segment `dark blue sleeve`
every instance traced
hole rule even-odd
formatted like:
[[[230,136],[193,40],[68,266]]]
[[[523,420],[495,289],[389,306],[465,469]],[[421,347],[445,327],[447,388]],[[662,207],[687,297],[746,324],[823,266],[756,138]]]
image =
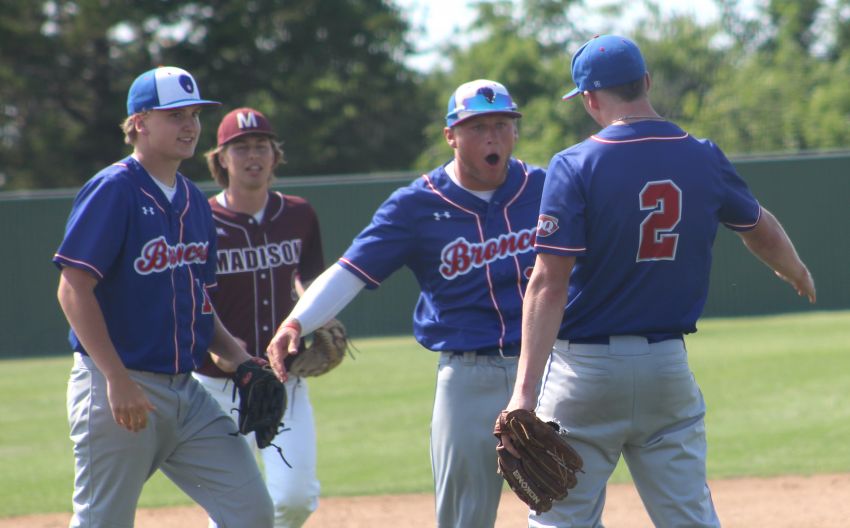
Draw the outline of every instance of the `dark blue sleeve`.
[[[746,231],[755,227],[759,220],[761,209],[760,205],[751,192],[745,181],[740,177],[730,162],[718,147],[712,144],[720,161],[722,193],[722,202],[719,212],[719,221],[731,229],[737,231]]]
[[[412,223],[412,211],[416,206],[412,192],[406,187],[393,193],[377,210],[370,223],[354,240],[339,262],[344,268],[353,273],[366,283],[367,288],[375,288],[395,271],[406,264],[410,254],[416,243],[415,229]]]
[[[557,155],[551,159],[546,175],[537,226],[535,248],[538,253],[549,253],[565,256],[576,256],[584,254],[586,249],[585,232],[585,216],[586,202],[580,174],[572,168],[564,155]]]
[[[124,245],[131,207],[131,194],[125,182],[118,178],[97,176],[84,185],[75,198],[66,226],[65,235],[52,261],[59,267],[70,266],[87,270],[102,279],[118,256]]]

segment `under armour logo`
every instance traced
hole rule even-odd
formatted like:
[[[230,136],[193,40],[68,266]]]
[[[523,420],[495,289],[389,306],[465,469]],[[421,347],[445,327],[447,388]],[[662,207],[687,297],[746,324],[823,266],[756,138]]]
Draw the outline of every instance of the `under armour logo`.
[[[155,213],[154,208],[152,207],[143,206],[141,207],[143,215],[154,215]]]
[[[442,212],[434,212],[432,213],[434,217],[435,220],[438,221],[442,218],[448,219],[450,218],[450,214],[447,210]]]

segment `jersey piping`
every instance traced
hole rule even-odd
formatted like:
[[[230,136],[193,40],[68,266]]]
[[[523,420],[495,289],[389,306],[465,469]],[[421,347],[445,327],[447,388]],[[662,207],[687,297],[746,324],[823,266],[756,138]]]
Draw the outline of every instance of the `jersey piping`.
[[[496,296],[491,274],[490,264],[488,261],[485,265],[485,274],[487,281],[490,299],[497,314],[499,319],[500,325],[499,348],[504,348],[504,339],[507,330],[504,316],[501,310]],[[443,200],[460,210],[469,214],[475,218],[480,243],[484,244],[486,242],[482,225],[480,215],[454,202],[438,190],[431,180],[429,175],[425,174],[423,176],[430,190]],[[528,180],[528,174],[527,169],[524,163],[519,163],[523,171],[523,181],[518,190],[509,200],[503,210],[503,214],[506,221],[506,225],[508,232],[512,231],[510,223],[508,219],[508,209],[518,198],[526,187]],[[517,276],[518,286],[518,290],[522,299],[520,276],[518,272]],[[513,258],[517,270],[519,273],[519,266],[518,259],[515,254]]]
[[[380,281],[374,278],[367,273],[361,268],[345,257],[341,257],[339,260],[350,266],[355,269],[366,279],[376,286],[380,286]]]
[[[609,139],[594,135],[590,136],[590,139],[603,144],[620,144],[635,143],[653,141],[674,141],[683,140],[690,136],[687,132],[680,136],[649,136],[637,138],[620,140],[616,139]]]
[[[508,232],[513,232],[513,228],[508,213],[509,208],[515,203],[525,190],[529,180],[527,168],[524,162],[518,160],[523,172],[524,179],[517,192],[507,203],[503,211],[503,216],[505,220]],[[524,300],[524,295],[521,281],[522,273],[517,255],[516,254],[512,256],[517,274],[517,280],[516,285],[518,294],[521,300]]]

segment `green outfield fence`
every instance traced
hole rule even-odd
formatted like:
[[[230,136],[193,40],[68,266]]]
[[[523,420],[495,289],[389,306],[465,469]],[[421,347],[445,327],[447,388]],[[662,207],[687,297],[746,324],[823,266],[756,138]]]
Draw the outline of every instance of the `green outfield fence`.
[[[763,204],[780,219],[816,278],[818,289],[818,309],[850,309],[850,151],[837,152],[739,158],[732,161]],[[67,349],[67,326],[56,301],[58,272],[50,260],[61,239],[65,223],[76,189],[0,193],[0,240],[4,252],[0,264],[2,295],[0,299],[0,358],[64,353]],[[413,172],[280,178],[276,189],[307,198],[319,212],[327,263],[332,264],[369,220],[375,209],[392,191],[419,176]],[[722,228],[715,245],[713,273],[705,316],[732,316],[804,311],[810,309],[791,289],[777,279],[760,263],[751,257],[735,235]],[[400,270],[375,291],[362,292],[340,315],[354,337],[401,334],[411,332],[411,318],[418,291],[416,282],[409,270]],[[217,189],[205,182],[201,188],[211,193]]]

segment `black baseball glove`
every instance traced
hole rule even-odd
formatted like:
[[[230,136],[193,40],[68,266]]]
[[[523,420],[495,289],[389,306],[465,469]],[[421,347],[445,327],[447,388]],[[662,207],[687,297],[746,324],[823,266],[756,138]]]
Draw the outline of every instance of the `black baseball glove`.
[[[272,370],[265,361],[259,358],[253,358],[239,365],[233,376],[234,386],[234,400],[237,389],[239,394],[238,423],[239,432],[246,435],[254,431],[257,446],[261,448],[269,447],[282,424],[283,415],[286,409],[287,399],[285,387],[277,378]]]

